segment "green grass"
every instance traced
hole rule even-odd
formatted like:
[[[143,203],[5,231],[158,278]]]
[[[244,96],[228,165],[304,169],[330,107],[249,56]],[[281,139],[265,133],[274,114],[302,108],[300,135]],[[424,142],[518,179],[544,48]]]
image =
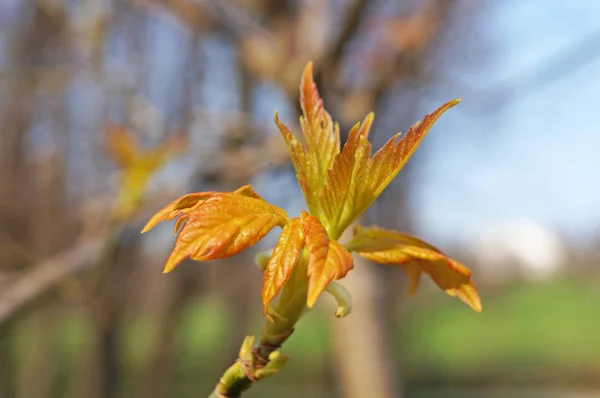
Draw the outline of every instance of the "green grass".
[[[408,316],[403,317],[397,337],[407,381],[452,383],[456,381],[483,380],[502,382],[537,380],[561,377],[565,380],[582,380],[581,376],[597,374],[600,369],[600,290],[594,281],[569,279],[542,284],[524,284],[483,295],[484,311],[477,315],[457,300],[446,297],[440,291],[410,299]],[[216,375],[224,369],[214,369],[214,359],[227,352],[219,337],[228,327],[223,306],[215,300],[206,299],[190,304],[181,315],[180,327],[176,334],[174,346],[178,367],[173,377],[181,396],[194,396],[216,383]],[[283,385],[291,383],[301,396],[329,396],[330,392],[314,390],[316,382],[331,364],[330,335],[324,316],[312,312],[304,317],[283,352],[293,358],[278,377],[263,382],[254,396],[270,396]],[[57,376],[61,384],[68,383],[81,363],[92,340],[93,331],[86,317],[78,311],[66,311],[58,315],[50,330],[40,330],[26,321],[16,326],[11,333],[11,362],[17,372],[31,352],[31,344],[43,333],[51,333],[54,344],[52,354],[59,367]],[[151,319],[142,314],[132,314],[124,324],[120,342],[122,363],[130,386],[144,368],[157,336]],[[300,388],[299,383],[305,383],[310,390]],[[261,328],[255,327],[250,333],[258,333]]]
[[[446,377],[461,377],[471,373],[494,372],[513,373],[516,378],[520,375],[555,370],[573,374],[598,367],[600,355],[600,291],[595,283],[581,280],[564,280],[543,284],[524,284],[510,288],[502,293],[484,297],[484,311],[478,315],[456,305],[455,300],[438,300],[431,306],[416,305],[406,320],[408,326],[402,336],[402,346],[408,368],[417,373],[423,370],[442,374]]]

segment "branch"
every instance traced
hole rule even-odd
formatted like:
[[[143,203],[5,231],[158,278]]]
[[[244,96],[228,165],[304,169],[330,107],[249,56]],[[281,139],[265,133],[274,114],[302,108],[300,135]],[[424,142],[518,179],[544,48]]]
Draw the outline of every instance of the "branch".
[[[91,267],[96,264],[110,244],[114,235],[108,237],[98,238],[82,242],[66,251],[43,261],[14,282],[3,288],[0,294],[0,326],[8,321],[15,313],[38,297],[69,276]]]
[[[315,81],[319,82],[330,79],[335,70],[335,66],[340,62],[344,47],[350,40],[359,27],[367,2],[366,0],[356,0],[348,7],[347,16],[337,37],[331,44],[331,48],[327,51],[321,65],[315,65]],[[333,79],[329,81],[335,81]]]
[[[269,335],[266,327],[261,338],[259,344],[254,347],[254,336],[247,336],[242,344],[237,361],[230,367],[225,372],[209,398],[237,398],[255,382],[261,379],[272,375],[278,372],[288,361],[290,357],[280,355],[280,352],[276,350],[289,338],[293,331],[292,329],[279,335]]]

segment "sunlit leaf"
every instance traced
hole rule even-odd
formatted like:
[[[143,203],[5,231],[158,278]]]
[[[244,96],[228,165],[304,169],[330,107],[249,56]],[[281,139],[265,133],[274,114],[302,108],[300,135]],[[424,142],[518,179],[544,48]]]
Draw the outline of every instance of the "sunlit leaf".
[[[331,281],[343,278],[354,266],[351,254],[340,244],[336,241],[331,239],[327,236],[327,231],[316,217],[308,215],[306,212],[302,212],[301,219],[304,230],[306,247],[308,252],[308,286],[307,305],[310,309],[314,304],[319,296]]]
[[[221,193],[214,191],[209,191],[205,192],[202,192],[187,194],[173,201],[153,215],[140,233],[144,233],[150,230],[160,222],[165,221],[169,221],[186,213],[193,207],[211,197]],[[233,194],[245,196],[257,199],[263,200],[253,189],[251,185],[246,185],[232,192]],[[180,222],[181,218],[177,221]],[[175,229],[178,230],[177,226]]]
[[[270,318],[267,309],[270,302],[277,294],[289,278],[300,256],[304,243],[304,232],[299,218],[293,218],[284,227],[278,241],[266,266],[264,272],[264,280],[262,294],[262,298],[265,315]]]
[[[354,232],[354,236],[347,246],[348,250],[357,252],[362,256],[372,261],[383,264],[389,264],[403,267],[411,279],[411,292],[415,292],[421,272],[429,274],[436,284],[451,296],[456,296],[476,311],[481,311],[481,302],[476,289],[471,279],[471,271],[461,264],[445,255],[436,248],[417,238],[405,233],[373,227],[357,227]]]
[[[279,119],[276,111],[274,118],[274,120],[280,131],[288,147],[293,164],[296,171],[296,175],[298,183],[304,194],[305,200],[311,212],[318,211],[317,204],[317,200],[314,191],[311,191],[310,181],[315,180],[316,176],[315,168],[310,165],[309,155],[306,149],[295,137],[287,127]]]
[[[192,208],[184,214],[187,219],[177,238],[175,246],[165,266],[164,273],[168,272],[175,268],[180,262],[187,258],[199,261],[203,261],[229,257],[255,244],[277,225],[282,226],[287,222],[287,216],[284,211],[268,203],[261,199],[235,193],[220,193],[212,196]]]
[[[367,116],[362,124],[356,124],[351,130],[342,151],[335,157],[333,167],[328,173],[325,187],[319,199],[322,211],[320,218],[331,236],[338,238],[345,229],[344,219],[349,219],[356,205],[357,190],[361,186],[355,182],[365,178],[369,178],[368,174],[369,159],[371,151],[371,145],[367,138],[375,115],[372,113]]]
[[[415,151],[422,140],[438,118],[447,110],[459,103],[461,99],[455,99],[444,104],[433,112],[425,116],[421,121],[416,123],[403,135],[400,132],[393,137],[372,157],[369,172],[370,179],[365,182],[365,189],[360,191],[364,195],[358,200],[361,201],[359,211],[363,212],[381,193],[394,178],[410,158]]]
[[[333,123],[329,114],[325,111],[322,98],[320,96],[313,78],[312,65],[310,62],[304,70],[300,88],[300,101],[303,114],[300,119],[301,127],[305,138],[310,159],[310,163],[316,167],[316,179],[310,183],[311,187],[315,192],[315,196],[318,197],[325,183],[328,170],[332,169],[334,158],[340,151],[340,145],[339,126]]]
[[[144,233],[148,231],[158,224],[159,222],[171,220],[186,213],[191,208],[198,203],[201,202],[218,193],[219,192],[200,192],[198,193],[194,193],[188,194],[173,201],[153,215],[141,232]]]
[[[312,63],[308,63],[304,71],[300,86],[300,101],[303,114],[300,118],[300,123],[306,144],[305,148],[275,114],[275,122],[279,128],[288,146],[296,171],[298,179],[311,214],[319,214],[319,199],[327,178],[328,171],[332,168],[335,156],[340,152],[340,143],[339,126],[333,122],[329,114],[325,111],[322,100],[313,79],[312,70]]]
[[[406,134],[397,133],[378,151],[371,158],[371,145],[367,138],[373,119],[372,114],[367,117],[361,126],[357,125],[351,131],[342,151],[335,158],[332,170],[328,173],[327,182],[319,200],[324,212],[320,217],[331,236],[339,237],[344,230],[373,203],[399,172],[414,152],[435,121],[448,109],[457,104],[460,100],[456,99],[443,105],[410,128]]]

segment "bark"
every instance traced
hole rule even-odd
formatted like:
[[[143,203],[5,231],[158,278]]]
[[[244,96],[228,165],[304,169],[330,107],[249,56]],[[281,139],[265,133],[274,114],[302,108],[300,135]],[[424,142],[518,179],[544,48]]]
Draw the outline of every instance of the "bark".
[[[371,397],[383,398],[400,397],[398,374],[393,353],[390,330],[386,326],[389,315],[389,306],[390,296],[383,276],[379,268],[355,255],[355,268],[340,282],[351,292],[353,303],[352,313],[345,318],[332,320],[331,325],[332,329],[334,354],[336,359],[335,366],[341,396],[348,398]]]

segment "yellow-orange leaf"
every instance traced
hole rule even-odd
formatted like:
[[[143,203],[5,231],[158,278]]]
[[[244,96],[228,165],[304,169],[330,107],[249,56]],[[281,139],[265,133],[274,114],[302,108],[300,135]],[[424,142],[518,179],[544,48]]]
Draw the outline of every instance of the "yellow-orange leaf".
[[[371,158],[371,145],[367,138],[373,119],[372,113],[367,117],[361,126],[355,126],[350,133],[347,141],[342,150],[335,158],[332,169],[327,175],[327,182],[319,199],[323,212],[320,217],[331,236],[338,238],[346,228],[372,204],[403,167],[433,124],[446,110],[457,104],[461,100],[457,99],[446,103],[414,125],[403,136],[400,132],[394,136],[377,152]]]
[[[234,192],[228,193],[207,192],[187,195],[175,201],[160,211],[150,220],[145,228],[144,232],[151,228],[159,222],[181,216],[176,225],[176,230],[185,223],[179,234],[173,250],[167,262],[164,272],[169,272],[185,259],[190,258],[200,261],[227,257],[236,254],[242,250],[255,244],[267,234],[275,225],[283,226],[288,220],[286,213],[281,209],[266,202],[249,186],[245,186]],[[186,219],[182,223],[181,218]]]
[[[375,115],[371,112],[362,124],[356,124],[351,130],[342,151],[335,157],[332,169],[328,172],[327,181],[320,198],[322,212],[320,216],[330,235],[337,239],[349,224],[345,224],[344,219],[349,219],[353,210],[356,206],[357,189],[361,186],[355,182],[371,177],[367,174],[369,170],[369,159],[371,151],[371,145],[367,138]]]
[[[262,294],[262,298],[264,309],[264,313],[270,320],[271,318],[267,310],[270,302],[277,294],[289,278],[300,256],[304,243],[304,233],[299,217],[291,219],[284,227],[277,243],[265,268]]]
[[[304,195],[307,204],[311,212],[318,212],[316,193],[315,191],[311,190],[311,182],[316,179],[316,172],[314,167],[310,164],[309,155],[306,149],[295,137],[287,127],[279,120],[277,112],[275,112],[274,120],[287,144],[294,167],[296,171],[296,175],[298,183]]]
[[[331,169],[335,157],[340,151],[340,142],[339,129],[338,125],[333,123],[331,117],[325,110],[323,105],[323,101],[319,94],[317,87],[313,79],[312,63],[309,63],[304,70],[300,86],[300,101],[303,115],[300,119],[301,126],[305,137],[308,151],[312,165],[316,168],[316,179],[312,182],[311,186],[315,191],[315,196],[318,197],[326,180],[327,171]]]
[[[362,212],[374,201],[396,176],[413,154],[422,140],[433,125],[444,112],[459,103],[461,99],[455,99],[444,104],[431,113],[425,116],[421,121],[416,123],[403,135],[397,134],[388,141],[373,157],[370,162],[369,173],[370,178],[364,182],[366,187],[360,191],[364,194],[359,200],[360,204],[359,211]]]
[[[411,292],[415,292],[421,272],[429,274],[437,285],[452,296],[456,296],[476,311],[481,311],[481,302],[476,289],[471,279],[471,271],[461,264],[441,253],[438,249],[415,237],[401,232],[372,227],[365,228],[357,227],[354,232],[354,238],[347,246],[348,250],[353,251],[370,260],[383,264],[389,264],[401,266],[405,269],[411,280]]]
[[[150,230],[160,222],[164,221],[168,221],[185,214],[192,208],[207,199],[221,193],[214,191],[208,191],[206,192],[202,192],[187,194],[175,200],[157,212],[147,223],[141,232],[144,233]],[[258,199],[263,200],[253,189],[250,185],[245,185],[233,192],[233,194],[241,195]],[[183,217],[178,220],[178,224],[176,224],[175,230],[176,232],[183,221],[188,217]]]
[[[303,211],[301,215],[301,220],[304,231],[306,247],[308,251],[308,284],[307,305],[310,309],[314,304],[319,296],[331,281],[343,278],[354,266],[351,254],[341,245],[336,241],[328,238],[326,230],[317,218],[309,215]]]
[[[340,152],[340,137],[338,124],[333,122],[329,114],[325,111],[322,100],[313,79],[312,70],[312,63],[308,63],[304,71],[300,86],[300,101],[303,114],[300,118],[300,123],[306,143],[306,148],[301,144],[275,114],[275,122],[279,128],[288,146],[296,171],[297,176],[311,214],[318,214],[320,209],[319,199],[327,178],[328,171],[332,168],[335,156]]]
[[[199,202],[203,201],[218,193],[216,192],[201,192],[195,193],[188,194],[173,201],[153,215],[147,223],[141,232],[144,233],[148,231],[158,224],[159,222],[171,220],[187,212],[188,210]]]
[[[168,272],[175,268],[180,262],[187,258],[199,261],[203,261],[229,257],[255,244],[277,225],[282,225],[287,221],[287,216],[284,211],[262,200],[233,193],[222,193],[213,196],[188,211],[185,215],[188,219],[178,236],[175,246],[167,262],[164,272]]]

